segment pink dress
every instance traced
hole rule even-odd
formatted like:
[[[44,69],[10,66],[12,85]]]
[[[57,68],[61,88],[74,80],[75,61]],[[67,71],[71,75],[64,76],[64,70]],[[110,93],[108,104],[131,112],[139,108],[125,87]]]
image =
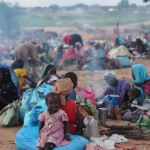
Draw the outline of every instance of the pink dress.
[[[39,118],[38,119],[38,120],[46,122],[45,123],[45,125],[40,131],[38,139],[37,146],[38,147],[44,148],[45,144],[50,142],[55,144],[58,147],[66,145],[70,143],[70,141],[66,141],[64,138],[64,125],[63,121],[68,121],[68,119],[67,115],[63,110],[59,109],[59,111],[54,114],[50,114],[48,113],[50,112],[46,111],[40,114]]]

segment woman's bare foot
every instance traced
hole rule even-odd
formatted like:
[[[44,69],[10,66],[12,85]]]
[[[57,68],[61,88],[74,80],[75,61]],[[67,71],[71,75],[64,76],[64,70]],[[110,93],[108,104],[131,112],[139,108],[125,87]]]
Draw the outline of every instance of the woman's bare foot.
[[[114,114],[113,103],[111,103],[110,108],[111,112],[110,117],[112,119],[114,119]]]
[[[115,105],[114,112],[115,110],[115,115],[117,119],[117,120],[121,120],[120,110],[118,104],[116,107]]]

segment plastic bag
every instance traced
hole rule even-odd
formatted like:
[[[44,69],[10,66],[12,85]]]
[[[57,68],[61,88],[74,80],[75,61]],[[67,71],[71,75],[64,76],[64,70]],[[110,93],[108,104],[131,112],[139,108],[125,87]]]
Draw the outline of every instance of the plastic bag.
[[[21,101],[14,101],[14,102],[10,104],[3,108],[0,112],[0,126],[12,126],[16,124],[19,120],[19,115],[20,117],[19,112],[19,108],[21,105],[22,104]]]
[[[83,134],[84,137],[88,139],[90,139],[90,137],[99,137],[98,123],[97,122],[92,116],[88,116],[84,119],[84,123],[86,127],[86,128]]]
[[[115,142],[114,141],[110,141],[106,139],[108,138],[104,135],[103,137],[95,138],[96,137],[91,137],[90,139],[90,143],[94,145],[96,145],[102,148],[107,149],[111,149],[111,150],[116,148],[114,146]]]
[[[90,86],[90,88],[84,87],[78,87],[77,90],[77,95],[80,96],[80,97],[82,101],[84,97],[85,98],[91,100],[92,104],[95,106],[96,106],[95,101],[95,95],[93,86]]]
[[[46,104],[45,100],[40,101],[37,105],[35,105],[31,111],[27,113],[26,114],[24,120],[24,126],[34,126],[39,125],[38,117],[40,114],[41,113],[47,110],[48,108]]]
[[[19,112],[20,116],[19,117],[19,121],[20,123],[24,123],[25,112],[21,110],[20,109],[19,107]]]
[[[32,109],[30,105],[30,103],[33,92],[35,89],[28,89],[30,90],[26,90],[24,94],[23,93],[22,105],[20,108],[20,110],[25,111],[23,112],[27,112],[31,110]]]
[[[123,135],[114,134],[107,140],[112,141],[114,141],[116,144],[121,143],[123,143],[128,142],[128,138],[127,140]]]
[[[24,127],[23,127],[17,132],[16,137],[15,143],[17,148],[19,149],[17,150],[38,150],[37,146],[36,148],[38,137],[39,131],[39,127],[37,126],[29,127],[31,126],[26,126]],[[76,135],[70,135],[70,139],[71,137],[72,139],[71,143],[65,146],[57,147],[56,147],[52,150],[84,150],[86,146],[86,145],[90,143],[88,140],[80,136]]]
[[[130,59],[126,56],[120,56],[115,58],[115,59],[119,60],[120,64],[121,62],[122,67],[130,67],[131,65]]]

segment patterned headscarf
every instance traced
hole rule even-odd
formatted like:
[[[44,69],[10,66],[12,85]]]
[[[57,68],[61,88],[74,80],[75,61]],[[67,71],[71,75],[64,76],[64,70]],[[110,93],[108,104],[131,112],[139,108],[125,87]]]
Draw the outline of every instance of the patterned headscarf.
[[[73,84],[71,80],[72,79],[66,78],[65,79],[61,79],[57,81],[55,86],[53,87],[52,92],[54,92],[60,94],[60,101],[61,105],[65,105],[66,100],[65,97],[65,96],[69,96],[71,93],[74,85]]]

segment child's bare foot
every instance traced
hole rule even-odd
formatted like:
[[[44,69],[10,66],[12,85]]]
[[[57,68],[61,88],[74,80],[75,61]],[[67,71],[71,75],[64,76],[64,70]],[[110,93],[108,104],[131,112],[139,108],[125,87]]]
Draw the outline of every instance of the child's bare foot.
[[[114,119],[114,113],[113,104],[112,102],[110,106],[111,114],[110,115],[111,119]]]
[[[117,119],[117,120],[121,120],[120,110],[118,104],[116,107],[115,105],[114,112],[115,110],[115,115]]]

